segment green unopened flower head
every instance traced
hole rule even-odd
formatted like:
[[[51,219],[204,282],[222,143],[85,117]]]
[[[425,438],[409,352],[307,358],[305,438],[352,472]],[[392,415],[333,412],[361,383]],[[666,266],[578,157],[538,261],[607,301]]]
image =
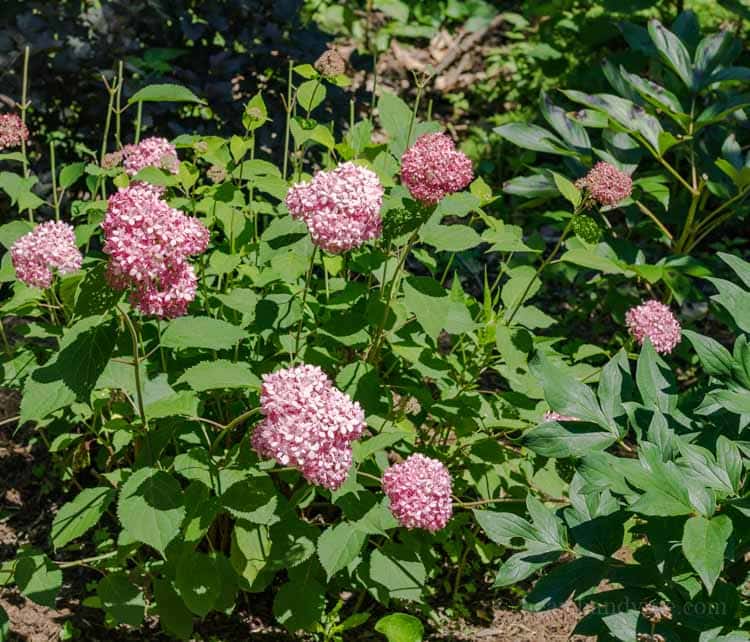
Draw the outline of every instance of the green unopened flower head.
[[[591,217],[587,215],[577,215],[573,220],[572,228],[577,237],[586,243],[590,244],[594,244],[598,242],[602,235],[602,230],[596,221]]]

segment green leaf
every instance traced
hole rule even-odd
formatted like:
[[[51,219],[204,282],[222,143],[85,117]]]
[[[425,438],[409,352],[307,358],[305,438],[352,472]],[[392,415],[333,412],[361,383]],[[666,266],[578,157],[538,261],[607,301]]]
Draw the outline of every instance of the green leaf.
[[[260,388],[260,381],[245,363],[233,363],[227,360],[220,359],[215,361],[204,361],[190,368],[178,379],[177,383],[186,382],[193,390],[201,391],[224,388]]]
[[[459,252],[473,248],[479,245],[482,240],[478,233],[472,228],[465,225],[455,224],[450,226],[435,224],[431,225],[427,223],[419,231],[420,240],[440,251]]]
[[[0,226],[0,242],[6,249],[10,249],[15,242],[21,237],[31,232],[34,228],[28,221],[22,220],[15,220]]]
[[[242,329],[225,321],[208,317],[199,317],[185,316],[172,320],[167,326],[162,336],[162,346],[169,348],[181,349],[188,348],[200,348],[216,350],[229,349],[245,338],[246,334]]]
[[[676,384],[673,374],[665,362],[656,352],[649,339],[644,342],[637,364],[636,380],[644,405],[648,408],[658,409],[665,414],[670,414],[677,406],[678,398]]]
[[[183,86],[175,84],[152,84],[141,89],[128,99],[128,104],[133,104],[139,102],[186,102],[203,103],[204,101],[199,98],[191,91]]]
[[[18,554],[14,576],[15,583],[22,594],[37,604],[54,609],[57,594],[61,587],[63,578],[61,570],[43,553],[31,549]]]
[[[592,389],[567,373],[554,366],[543,353],[538,352],[529,363],[530,371],[542,384],[546,401],[555,412],[599,425],[604,428],[616,433],[616,429],[610,424],[610,420],[603,414]]]
[[[143,622],[145,614],[145,602],[143,594],[140,589],[129,581],[124,573],[112,573],[101,580],[97,587],[97,593],[106,612],[111,617],[119,624],[127,624],[131,626],[138,626]]]
[[[524,149],[529,149],[535,151],[559,155],[575,155],[560,139],[546,129],[534,125],[522,123],[508,123],[495,128],[494,132],[514,144]]]
[[[366,534],[355,529],[351,523],[343,522],[335,526],[329,527],[320,535],[317,545],[317,551],[318,557],[327,575],[329,581],[337,573],[342,570],[357,557],[367,537]]]
[[[318,79],[305,81],[297,88],[297,101],[301,108],[310,113],[325,100],[326,94],[326,90],[325,85]]]
[[[562,196],[571,203],[574,208],[578,208],[581,202],[581,194],[579,189],[575,187],[575,185],[565,177],[557,173],[553,173],[553,177],[559,191]]]
[[[719,577],[724,566],[724,556],[728,541],[733,529],[732,521],[728,515],[720,515],[709,519],[699,516],[692,517],[685,523],[682,540],[683,552],[688,561],[698,574],[710,595],[716,582]]]
[[[157,578],[154,583],[154,595],[156,603],[156,612],[159,617],[159,622],[164,631],[182,640],[189,640],[193,631],[192,615],[169,581]]]
[[[8,638],[9,630],[9,618],[5,610],[0,606],[0,642],[7,642]]]
[[[686,48],[676,35],[667,29],[658,20],[650,20],[648,26],[648,31],[652,41],[664,63],[674,71],[683,82],[688,89],[694,89],[694,80],[690,56]]]
[[[113,309],[122,297],[122,292],[112,289],[106,279],[107,263],[102,260],[86,273],[83,280],[79,283],[75,299],[74,308],[76,316],[85,317],[103,314]]]
[[[535,552],[531,550],[520,552],[513,555],[503,562],[496,576],[494,584],[494,588],[501,588],[514,585],[528,578],[538,570],[559,559],[561,553],[558,551],[553,551],[543,550],[539,552]]]
[[[379,619],[375,625],[375,630],[385,636],[388,642],[422,642],[424,634],[424,628],[420,620],[414,616],[402,613],[393,613]]]
[[[601,451],[609,447],[616,441],[616,437],[610,432],[600,430],[595,426],[586,422],[546,422],[540,425],[524,432],[522,439],[524,445],[536,453],[545,457],[558,459],[579,458],[596,451]]]
[[[409,277],[403,282],[404,302],[408,310],[416,316],[417,320],[431,338],[435,339],[443,329],[451,333],[458,334],[472,330],[476,326],[464,302],[454,300],[444,288],[434,279],[427,277]]]
[[[390,137],[390,151],[399,159],[412,142],[407,140],[409,133],[409,127],[412,116],[412,111],[405,102],[395,95],[389,92],[383,92],[378,102],[378,113],[383,128]]]
[[[719,290],[718,294],[710,297],[715,301],[724,307],[729,313],[733,320],[742,331],[750,333],[750,292],[744,290],[734,283],[727,280],[716,278],[707,278]]]
[[[732,269],[748,288],[750,288],[750,264],[739,257],[734,255],[722,252],[718,252],[718,256]]]
[[[728,350],[715,340],[709,337],[704,336],[690,330],[683,330],[682,333],[692,344],[707,374],[718,377],[730,377],[732,373],[734,361]]]
[[[211,611],[221,592],[220,580],[215,560],[208,555],[196,552],[192,552],[181,558],[177,567],[175,582],[175,587],[180,597],[191,611],[200,617],[204,617]]]
[[[60,350],[55,359],[35,370],[26,382],[20,411],[21,423],[32,420],[40,420],[52,413],[73,403],[77,399],[88,404],[90,394],[108,363],[116,342],[116,323],[114,319],[108,319],[105,323],[101,317],[89,317],[78,322],[71,328],[66,331],[60,344]]]
[[[72,186],[84,173],[86,163],[82,162],[78,162],[76,163],[68,164],[61,169],[59,176],[59,188],[66,189]]]
[[[524,540],[539,541],[539,536],[536,530],[527,520],[513,513],[502,513],[493,511],[474,509],[473,513],[476,520],[487,536],[495,543],[506,546],[510,544],[513,538],[523,538]]]
[[[243,114],[242,121],[244,127],[249,131],[253,131],[260,127],[268,121],[268,111],[261,93],[257,93],[247,103]]]
[[[370,577],[374,582],[383,586],[386,590],[390,598],[421,602],[427,576],[427,571],[422,561],[414,551],[402,545],[387,544],[380,549],[374,549],[371,554],[370,561]]]
[[[288,630],[292,632],[300,630],[310,630],[321,621],[325,611],[325,590],[319,583],[311,579],[305,581],[291,581],[281,587],[275,597],[273,605],[273,613],[276,619]]]
[[[168,473],[151,468],[143,468],[134,472],[121,487],[117,507],[117,515],[123,527],[133,539],[151,546],[164,555],[167,545],[178,535],[185,513],[182,490],[179,483]]]
[[[235,524],[232,534],[230,560],[235,572],[247,582],[252,590],[255,582],[269,563],[272,545],[267,526],[261,525],[253,525],[239,519]]]
[[[109,506],[115,495],[114,489],[105,487],[86,488],[78,494],[74,500],[63,505],[56,515],[53,521],[50,535],[54,548],[58,549],[87,532],[91,528],[96,525]]]

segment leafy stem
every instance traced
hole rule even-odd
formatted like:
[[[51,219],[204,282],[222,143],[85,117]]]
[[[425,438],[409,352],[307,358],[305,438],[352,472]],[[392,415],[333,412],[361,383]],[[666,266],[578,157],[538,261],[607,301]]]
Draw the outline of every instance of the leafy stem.
[[[305,309],[307,297],[313,273],[317,250],[317,246],[314,245],[312,255],[311,253],[310,264],[306,276],[301,308],[301,316],[298,325],[295,340],[295,361],[299,354],[301,333],[304,321]]]

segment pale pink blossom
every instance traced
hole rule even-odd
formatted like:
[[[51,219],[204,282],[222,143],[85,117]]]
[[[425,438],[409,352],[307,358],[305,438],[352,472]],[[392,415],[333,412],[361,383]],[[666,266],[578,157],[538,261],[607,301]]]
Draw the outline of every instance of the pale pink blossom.
[[[443,529],[451,517],[453,509],[451,496],[452,490],[452,481],[447,468],[439,461],[417,453],[410,456],[403,462],[390,467],[383,473],[382,486],[390,501],[391,511],[400,524],[410,529],[418,527],[433,532]]]
[[[142,313],[167,318],[186,314],[188,304],[193,300],[196,290],[196,277],[187,257],[205,252],[209,239],[209,232],[201,222],[169,206],[161,197],[161,192],[152,186],[141,183],[134,183],[109,197],[107,213],[103,225],[105,243],[103,251],[110,256],[108,276],[111,285],[118,289],[131,289],[131,301]]]
[[[411,148],[404,153],[401,162],[401,173],[402,181],[416,200],[428,204],[436,204],[447,195],[464,189],[473,179],[472,161],[462,152],[455,149],[455,144],[450,137],[442,133],[432,133],[420,136]]]
[[[646,338],[650,339],[653,346],[656,351],[663,354],[669,353],[677,346],[681,339],[681,327],[679,321],[667,306],[656,300],[650,300],[640,305],[632,308],[626,314],[626,323],[631,333],[639,344],[643,344]]]
[[[303,220],[307,225],[313,243],[329,253],[336,254],[350,250],[380,236],[382,224],[380,213],[384,190],[374,171],[348,161],[333,170],[318,172],[310,182],[295,184],[289,191],[285,200],[287,207],[294,218]]]
[[[143,140],[138,143],[125,146],[122,150],[123,165],[127,174],[133,176],[146,167],[154,167],[163,169],[173,174],[177,174],[179,169],[179,160],[176,149],[167,139],[159,137],[151,137]]]
[[[352,401],[348,395],[337,389],[319,367],[303,364],[264,375],[261,390],[260,401],[264,419],[255,427],[251,440],[252,446],[261,457],[275,459],[280,465],[296,467],[311,483],[335,490],[345,481],[352,464],[351,442],[359,438],[365,426],[364,413],[358,402]]]
[[[632,179],[628,174],[621,171],[611,164],[604,162],[598,162],[587,175],[576,182],[576,187],[586,190],[595,201],[604,206],[614,206],[631,195],[632,189]]]
[[[77,271],[81,266],[83,258],[77,246],[73,228],[66,223],[50,221],[41,224],[32,231],[18,239],[11,248],[11,259],[19,280],[28,285],[40,288],[48,288],[52,285],[55,270],[61,274],[68,274]]]
[[[9,148],[20,147],[23,141],[28,140],[29,134],[28,130],[22,119],[17,114],[11,113],[6,114],[0,114],[0,150]]]

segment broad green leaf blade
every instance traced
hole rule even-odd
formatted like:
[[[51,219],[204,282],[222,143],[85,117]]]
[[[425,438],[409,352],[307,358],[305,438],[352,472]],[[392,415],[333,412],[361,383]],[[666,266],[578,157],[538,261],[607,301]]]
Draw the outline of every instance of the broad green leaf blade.
[[[367,538],[366,534],[354,528],[352,524],[347,522],[343,522],[335,526],[330,527],[323,532],[318,539],[317,548],[318,557],[326,573],[329,580],[337,573],[342,570],[356,558]]]
[[[50,535],[54,549],[58,549],[87,532],[91,528],[96,525],[109,506],[115,495],[114,489],[105,487],[83,489],[76,498],[62,506],[53,520]]]
[[[644,343],[637,363],[636,378],[637,385],[643,401],[643,405],[649,408],[657,409],[665,414],[671,413],[677,406],[678,397],[676,383],[673,373],[664,361],[656,352],[648,337]]]
[[[213,608],[220,594],[221,589],[217,565],[214,559],[203,553],[194,552],[181,558],[177,568],[175,583],[175,587],[180,597],[191,611],[201,617],[205,617]]]
[[[494,542],[501,545],[509,545],[512,539],[517,538],[534,541],[539,541],[539,535],[534,527],[525,519],[512,513],[502,513],[493,511],[474,509],[473,513],[476,520],[487,536]]]
[[[203,103],[204,101],[199,98],[191,91],[187,88],[183,86],[175,84],[153,84],[145,87],[136,92],[128,101],[128,104],[133,104],[139,102],[182,102]]]
[[[494,587],[501,588],[514,585],[526,579],[532,575],[538,570],[558,560],[561,554],[559,551],[550,551],[534,552],[532,549],[514,554],[503,562],[495,578]]]
[[[509,123],[496,127],[493,131],[510,142],[524,149],[529,149],[535,151],[559,155],[572,156],[576,155],[576,153],[567,148],[564,142],[547,130],[532,124],[518,123]]]
[[[154,595],[156,603],[156,611],[159,616],[159,621],[163,630],[181,640],[189,640],[193,631],[192,615],[168,580],[158,579],[154,583]]]
[[[688,89],[695,89],[695,84],[690,56],[686,48],[677,36],[666,28],[657,20],[650,20],[648,26],[648,31],[652,41],[664,63],[674,71],[683,82]]]
[[[311,578],[306,581],[291,581],[281,586],[275,597],[273,605],[273,613],[276,619],[290,632],[295,632],[299,630],[312,630],[315,624],[320,622],[325,612],[326,601],[324,588],[316,581]]]
[[[97,593],[104,609],[118,624],[127,624],[131,626],[138,626],[143,622],[145,614],[145,602],[143,594],[139,588],[130,582],[124,573],[111,573],[100,581],[97,587]]]
[[[595,424],[584,422],[554,422],[547,422],[524,432],[522,439],[524,445],[536,453],[545,457],[558,459],[575,458],[581,458],[593,452],[605,450],[616,441],[616,436],[612,432],[600,430]]]
[[[208,317],[201,317],[185,316],[172,320],[167,326],[162,336],[162,346],[169,348],[181,349],[190,348],[200,348],[218,350],[232,348],[238,342],[244,339],[247,334],[242,329],[225,321]]]
[[[424,564],[416,552],[402,545],[387,544],[381,549],[374,549],[371,554],[370,561],[370,577],[373,582],[381,586],[391,598],[422,602],[422,597],[427,577],[427,571]]]
[[[61,587],[63,578],[61,570],[43,553],[33,550],[28,550],[20,553],[17,558],[14,576],[15,583],[22,594],[37,604],[54,609],[57,594]]]
[[[682,333],[692,344],[707,374],[717,377],[727,377],[731,376],[734,362],[731,353],[716,340],[699,334],[690,330],[683,330]]]
[[[259,388],[261,382],[245,363],[235,363],[222,359],[214,361],[204,361],[190,368],[178,379],[177,383],[186,382],[193,390],[201,391],[224,388]]]
[[[594,423],[616,434],[616,429],[603,414],[592,389],[552,364],[544,354],[539,351],[529,363],[530,371],[541,383],[543,387],[546,401],[555,412],[589,422]]]
[[[699,516],[690,517],[685,524],[682,541],[683,552],[688,561],[698,574],[710,595],[716,582],[719,577],[724,566],[724,555],[733,527],[730,517],[726,515],[720,515],[709,519]]]
[[[179,533],[185,513],[182,490],[178,482],[166,472],[150,468],[142,468],[133,473],[122,486],[117,505],[117,515],[123,527],[135,540],[149,545],[164,555],[166,548]]]
[[[375,630],[385,636],[388,642],[422,642],[424,634],[424,628],[420,620],[412,615],[401,613],[393,613],[379,619],[375,625]]]

